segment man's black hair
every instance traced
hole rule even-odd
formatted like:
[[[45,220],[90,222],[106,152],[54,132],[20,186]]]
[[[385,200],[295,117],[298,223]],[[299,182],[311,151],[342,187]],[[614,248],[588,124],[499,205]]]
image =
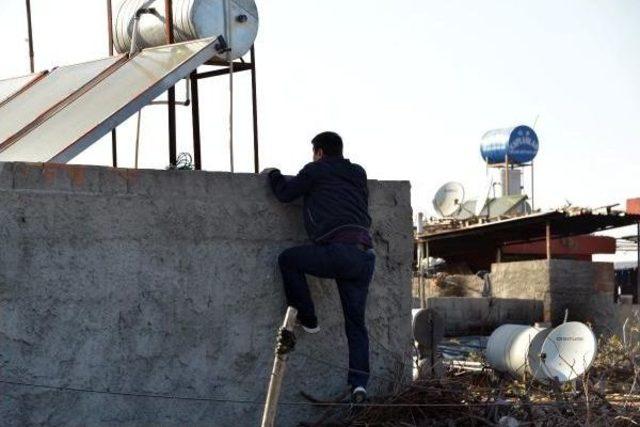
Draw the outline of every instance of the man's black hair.
[[[312,141],[314,152],[319,149],[323,150],[324,155],[331,156],[343,156],[343,142],[341,137],[337,133],[333,132],[323,132],[314,137]]]

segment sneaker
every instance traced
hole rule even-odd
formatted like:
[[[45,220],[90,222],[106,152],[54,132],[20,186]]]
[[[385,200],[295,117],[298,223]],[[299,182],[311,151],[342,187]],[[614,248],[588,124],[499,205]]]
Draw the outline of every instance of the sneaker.
[[[351,403],[356,404],[360,404],[364,403],[367,399],[367,393],[365,388],[360,386],[355,388],[354,388],[351,395]]]
[[[320,332],[320,328],[317,324],[315,327],[308,327],[303,324],[302,324],[298,319],[297,324],[302,327],[303,330],[307,333],[312,334],[316,334]]]

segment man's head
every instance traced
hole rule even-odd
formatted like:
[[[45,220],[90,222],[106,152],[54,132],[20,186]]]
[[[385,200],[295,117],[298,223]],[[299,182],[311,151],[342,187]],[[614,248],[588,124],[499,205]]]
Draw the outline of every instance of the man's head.
[[[341,157],[343,154],[343,144],[342,139],[336,132],[323,132],[314,137],[312,141],[313,149],[313,160],[317,161],[325,157]]]

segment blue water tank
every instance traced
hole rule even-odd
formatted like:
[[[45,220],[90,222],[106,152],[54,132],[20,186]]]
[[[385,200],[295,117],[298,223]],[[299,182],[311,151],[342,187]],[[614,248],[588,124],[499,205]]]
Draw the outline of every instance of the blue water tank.
[[[481,147],[481,154],[484,160],[489,164],[505,163],[507,156],[510,163],[515,164],[522,164],[532,161],[537,155],[539,148],[539,140],[534,130],[528,126],[523,125],[515,127],[488,131],[482,138]]]

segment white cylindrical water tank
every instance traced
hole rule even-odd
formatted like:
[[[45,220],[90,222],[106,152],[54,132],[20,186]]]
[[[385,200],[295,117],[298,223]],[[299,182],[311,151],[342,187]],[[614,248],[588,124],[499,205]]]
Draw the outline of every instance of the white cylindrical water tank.
[[[210,37],[223,36],[230,45],[232,59],[240,58],[249,51],[254,42],[257,35],[259,23],[258,12],[254,0],[173,0],[174,36],[176,43]],[[120,4],[115,8],[114,29],[114,46],[119,53],[126,53],[130,50],[136,12],[142,8],[154,8],[157,14],[143,14],[140,18],[137,42],[139,48],[155,47],[167,44],[165,29],[165,19],[164,0],[121,0]],[[230,37],[227,32],[225,19],[227,15],[226,4],[230,6],[231,28]]]
[[[504,372],[508,372],[515,376],[520,377],[526,373],[528,363],[527,358],[529,346],[542,329],[524,325],[519,325],[507,324],[501,326],[493,332],[488,341],[486,351],[487,362],[495,369]]]

